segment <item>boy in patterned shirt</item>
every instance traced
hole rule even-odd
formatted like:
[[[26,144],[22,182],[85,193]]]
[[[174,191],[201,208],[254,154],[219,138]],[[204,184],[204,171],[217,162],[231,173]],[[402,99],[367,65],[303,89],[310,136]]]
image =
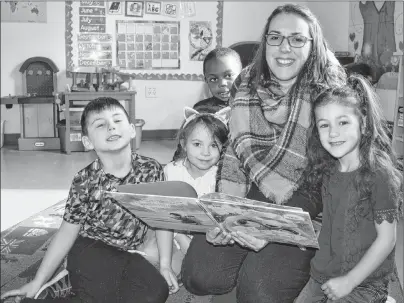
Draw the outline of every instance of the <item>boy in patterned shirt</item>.
[[[82,142],[87,149],[94,149],[99,158],[75,175],[71,186],[61,227],[54,237],[33,280],[20,288],[6,293],[2,297],[14,296],[27,297],[21,302],[30,302],[39,289],[51,276],[68,253],[67,266],[74,295],[68,298],[60,298],[56,301],[81,302],[161,302],[165,302],[169,293],[169,287],[172,292],[178,290],[177,280],[171,268],[171,249],[162,252],[160,258],[160,272],[140,254],[127,252],[137,248],[143,241],[148,228],[133,215],[114,201],[102,197],[102,190],[114,191],[118,185],[160,181],[164,181],[163,167],[155,160],[131,152],[130,142],[135,136],[134,125],[129,122],[129,117],[123,106],[114,98],[99,98],[90,102],[84,109],[81,120],[82,134]],[[158,231],[157,241],[172,241],[165,235],[166,231]]]

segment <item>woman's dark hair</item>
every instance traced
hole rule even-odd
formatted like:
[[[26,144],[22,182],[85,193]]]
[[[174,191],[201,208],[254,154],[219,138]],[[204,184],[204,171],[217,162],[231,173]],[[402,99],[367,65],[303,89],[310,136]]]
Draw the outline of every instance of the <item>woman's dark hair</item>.
[[[291,4],[286,4],[276,8],[268,18],[262,34],[260,44],[252,64],[250,66],[250,76],[249,85],[251,94],[255,93],[258,85],[262,84],[262,80],[271,80],[271,76],[266,59],[266,37],[270,24],[275,17],[281,14],[293,14],[302,18],[307,22],[312,40],[312,46],[310,54],[306,62],[297,76],[297,80],[294,86],[298,91],[301,87],[303,79],[310,85],[330,87],[328,86],[343,84],[345,81],[345,72],[334,55],[329,49],[327,42],[324,37],[321,27],[317,18],[309,9],[303,6]]]
[[[308,164],[304,176],[304,189],[308,192],[315,192],[321,185],[325,176],[329,176],[334,169],[336,169],[337,159],[333,158],[322,146],[316,124],[315,112],[316,108],[330,104],[339,104],[353,109],[359,120],[360,125],[364,127],[362,131],[361,140],[359,147],[360,161],[359,173],[357,175],[355,181],[355,186],[359,193],[360,200],[357,206],[358,210],[363,206],[372,206],[366,204],[371,193],[374,177],[376,172],[381,173],[388,181],[390,193],[392,198],[400,204],[402,200],[401,184],[402,178],[400,171],[396,168],[396,160],[385,125],[385,120],[380,105],[378,96],[369,82],[363,77],[354,73],[348,79],[347,85],[329,89],[320,94],[313,104],[307,149],[307,154]]]
[[[227,126],[223,122],[218,119],[212,114],[204,113],[200,113],[193,119],[186,124],[183,122],[177,136],[179,144],[178,145],[173,158],[173,162],[186,158],[186,152],[183,147],[186,143],[189,136],[198,125],[203,125],[210,132],[216,143],[221,148],[227,141],[229,132]]]

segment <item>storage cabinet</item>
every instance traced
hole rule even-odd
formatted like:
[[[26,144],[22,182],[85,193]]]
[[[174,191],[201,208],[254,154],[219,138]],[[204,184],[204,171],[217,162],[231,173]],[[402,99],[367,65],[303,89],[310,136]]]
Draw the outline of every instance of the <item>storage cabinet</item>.
[[[38,136],[48,138],[52,137],[56,137],[55,129],[54,124],[54,118],[53,104],[37,104],[38,122]]]
[[[37,105],[35,104],[27,104],[23,106],[24,114],[23,112],[24,121],[24,125],[23,123],[25,137],[28,138],[34,138],[38,137],[38,120]]]
[[[25,104],[24,107],[24,132],[26,138],[36,138],[40,137],[47,138],[55,137],[56,136],[54,128],[54,119],[53,104]]]

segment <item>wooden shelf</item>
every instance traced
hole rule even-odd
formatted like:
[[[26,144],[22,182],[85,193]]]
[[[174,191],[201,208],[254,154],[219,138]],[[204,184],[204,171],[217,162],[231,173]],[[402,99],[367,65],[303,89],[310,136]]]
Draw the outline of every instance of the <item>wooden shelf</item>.
[[[102,91],[98,92],[70,92],[64,93],[65,101],[65,117],[66,123],[65,146],[65,152],[70,155],[71,151],[70,138],[70,132],[71,124],[69,110],[70,112],[70,101],[90,101],[102,97],[110,97],[118,100],[119,101],[127,101],[129,106],[128,114],[132,123],[136,122],[135,121],[135,98],[136,92],[132,91],[126,91],[122,92],[114,91]],[[132,150],[135,150],[136,146],[136,142],[134,138],[131,143]]]

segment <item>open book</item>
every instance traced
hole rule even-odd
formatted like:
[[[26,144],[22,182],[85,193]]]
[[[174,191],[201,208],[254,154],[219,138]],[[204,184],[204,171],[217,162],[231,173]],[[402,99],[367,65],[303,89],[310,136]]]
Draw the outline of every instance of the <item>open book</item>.
[[[204,233],[218,226],[225,232],[240,231],[253,236],[273,242],[285,243],[299,246],[319,248],[317,238],[309,214],[298,208],[273,204],[242,198],[221,193],[210,193],[197,198],[170,196],[128,192],[112,192],[106,191],[103,198],[111,198],[152,228]]]

